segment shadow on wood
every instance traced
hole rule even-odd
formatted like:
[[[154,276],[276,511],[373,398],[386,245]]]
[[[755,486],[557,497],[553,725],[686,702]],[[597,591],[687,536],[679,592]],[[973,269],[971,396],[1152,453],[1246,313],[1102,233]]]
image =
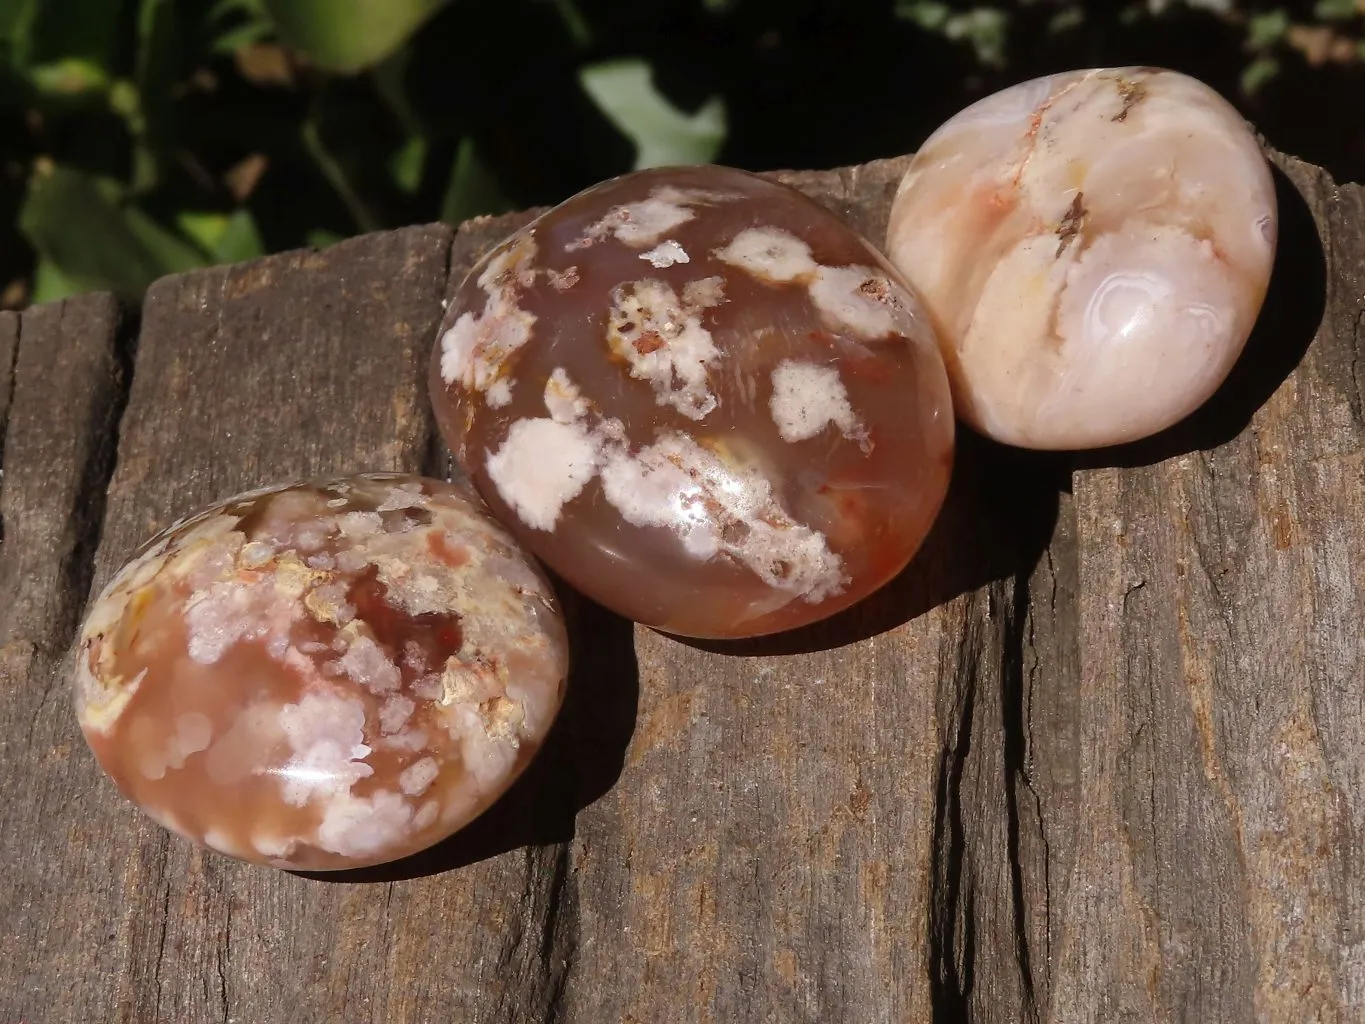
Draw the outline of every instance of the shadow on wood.
[[[432,875],[460,868],[519,848],[569,842],[574,837],[574,817],[613,787],[620,775],[634,729],[639,689],[631,623],[580,597],[556,579],[570,633],[572,664],[563,707],[541,751],[509,791],[473,823],[432,848],[395,862],[351,871],[294,873],[314,880],[352,883],[397,881]]]
[[[1321,238],[1308,205],[1290,180],[1278,167],[1272,167],[1279,209],[1279,237],[1271,281],[1260,316],[1242,354],[1225,382],[1210,400],[1185,419],[1153,437],[1129,444],[1077,454],[1073,462],[1076,469],[1146,466],[1196,451],[1218,447],[1236,438],[1302,360],[1321,323],[1326,305],[1326,259]]]

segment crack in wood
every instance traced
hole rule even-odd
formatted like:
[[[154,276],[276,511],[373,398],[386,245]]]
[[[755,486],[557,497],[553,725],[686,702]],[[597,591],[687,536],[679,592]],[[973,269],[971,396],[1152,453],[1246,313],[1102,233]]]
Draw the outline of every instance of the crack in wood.
[[[1024,660],[1029,641],[1026,630],[1030,600],[1029,572],[1020,572],[1014,577],[1013,590],[1002,625],[1001,703],[1005,807],[1007,820],[1007,856],[1010,875],[1010,898],[1014,932],[1013,938],[1023,1005],[1020,1010],[1028,1022],[1038,1021],[1038,1010],[1034,987],[1033,968],[1027,924],[1026,890],[1020,844],[1021,825],[1018,801],[1020,787],[1038,801],[1029,781],[1026,760],[1027,713],[1025,709]]]

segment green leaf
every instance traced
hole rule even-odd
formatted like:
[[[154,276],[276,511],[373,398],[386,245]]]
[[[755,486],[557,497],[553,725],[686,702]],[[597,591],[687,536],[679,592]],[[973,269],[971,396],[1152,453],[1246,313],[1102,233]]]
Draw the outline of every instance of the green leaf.
[[[106,79],[120,72],[116,65],[121,35],[120,24],[124,0],[40,0],[31,30],[32,50],[29,59],[34,64],[46,64],[66,59],[82,60],[98,69]]]
[[[374,65],[395,51],[448,0],[263,0],[283,43],[302,53],[324,70],[340,73],[354,73]]]
[[[254,217],[249,209],[243,208],[229,214],[218,212],[182,212],[176,216],[176,225],[182,234],[196,243],[202,252],[215,264],[239,262],[256,258],[265,254],[265,247]]]
[[[1282,8],[1254,15],[1248,20],[1246,44],[1249,49],[1254,50],[1266,49],[1277,43],[1287,34],[1290,24],[1289,16]]]
[[[581,49],[585,49],[591,45],[593,40],[591,28],[574,0],[551,0],[572,42]]]
[[[997,9],[978,8],[971,11],[951,17],[944,26],[943,32],[946,38],[953,41],[965,40],[973,47],[977,60],[984,65],[994,67],[1003,67],[1005,63],[1005,49],[1007,41],[1008,13]]]
[[[305,243],[310,249],[323,250],[344,240],[346,236],[337,232],[322,228],[310,230],[306,235]]]
[[[1280,69],[1279,61],[1275,58],[1270,56],[1260,56],[1255,59],[1243,70],[1240,83],[1242,91],[1249,96],[1253,95],[1278,74]]]
[[[324,142],[316,119],[310,119],[302,125],[301,134],[304,147],[323,176],[328,182],[349,213],[359,231],[365,233],[381,230],[384,225],[366,201],[360,190],[353,185],[342,162],[329,150]]]
[[[474,141],[467,137],[460,142],[442,202],[439,218],[444,223],[457,225],[470,218],[484,214],[504,212],[512,208],[512,204],[501,190],[496,178],[479,157]]]
[[[210,53],[216,55],[231,55],[241,48],[268,39],[273,35],[274,29],[261,0],[219,0],[208,13],[207,18],[211,40],[207,47]]]
[[[48,259],[42,257],[35,268],[32,290],[28,300],[33,305],[56,301],[89,290],[67,276]]]
[[[60,166],[47,173],[33,177],[19,213],[19,227],[43,260],[47,261],[67,280],[82,289],[108,289],[131,301],[137,301],[150,283],[160,277],[206,265],[206,260],[193,246],[127,202],[121,182]]]
[[[42,97],[68,99],[86,96],[103,96],[110,86],[110,79],[105,68],[91,61],[75,57],[68,57],[33,66],[29,69],[28,78],[35,91]]]
[[[136,116],[128,119],[134,142],[132,188],[135,193],[145,193],[154,188],[161,177],[161,169],[169,146],[172,122],[172,88],[177,68],[177,38],[173,0],[141,0],[139,11],[136,80],[138,103]]]
[[[895,7],[895,13],[900,17],[910,21],[926,31],[939,31],[943,29],[952,13],[948,4],[931,0],[903,0]]]
[[[604,115],[636,145],[635,169],[659,166],[706,163],[713,161],[723,145],[727,129],[725,106],[722,97],[712,97],[695,114],[685,114],[670,104],[654,87],[650,66],[642,59],[626,59],[595,64],[583,68],[579,75],[581,85]]]
[[[1314,8],[1314,16],[1320,20],[1348,20],[1352,18],[1358,13],[1357,0],[1318,0]]]
[[[211,253],[215,263],[235,263],[258,258],[265,255],[266,249],[254,217],[249,209],[239,209],[228,218],[225,229],[219,238]]]
[[[392,154],[388,161],[388,168],[390,176],[399,190],[408,195],[415,193],[420,186],[428,149],[426,140],[420,136],[413,136],[401,147]]]
[[[7,51],[7,61],[12,67],[21,70],[27,66],[32,43],[32,37],[41,0],[8,0],[0,5],[0,51]]]

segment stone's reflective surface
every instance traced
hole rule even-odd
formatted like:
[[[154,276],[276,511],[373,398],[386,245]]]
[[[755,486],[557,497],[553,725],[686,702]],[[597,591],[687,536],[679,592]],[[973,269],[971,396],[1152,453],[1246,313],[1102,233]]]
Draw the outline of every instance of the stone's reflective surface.
[[[920,544],[945,495],[954,431],[946,375],[919,303],[873,247],[822,207],[794,190],[733,169],[697,167],[638,172],[573,197],[492,251],[461,285],[447,313],[432,360],[431,393],[442,433],[494,511],[531,549],[578,589],[625,616],[678,634],[713,637],[752,636],[804,625],[855,602],[899,572]]]
[[[1177,73],[1144,67],[1076,72],[1030,81],[984,99],[945,123],[922,146],[900,186],[888,228],[887,253],[923,297],[943,345],[959,417],[1007,444],[1049,449],[1095,447],[1138,439],[1171,425],[1202,404],[1225,378],[1244,346],[1267,290],[1277,233],[1276,199],[1268,166],[1253,135],[1233,108],[1206,85]]]
[[[79,722],[100,764],[129,798],[165,827],[224,854],[277,867],[319,870],[369,866],[417,852],[461,828],[496,800],[531,759],[559,709],[567,661],[566,635],[548,582],[473,497],[441,481],[378,474],[257,492],[215,506],[165,531],[113,579],[93,607],[78,641],[75,687]]]

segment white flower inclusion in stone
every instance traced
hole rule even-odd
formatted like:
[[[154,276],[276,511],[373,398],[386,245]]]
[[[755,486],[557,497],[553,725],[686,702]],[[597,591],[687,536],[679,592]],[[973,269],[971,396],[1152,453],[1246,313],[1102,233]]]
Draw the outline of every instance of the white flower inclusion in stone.
[[[694,206],[728,201],[735,197],[711,191],[665,186],[654,191],[646,199],[614,207],[603,217],[587,229],[581,237],[565,246],[567,251],[582,249],[604,240],[609,235],[625,245],[636,248],[654,245],[679,226],[695,218]]]
[[[779,363],[771,374],[772,392],[770,400],[770,411],[784,441],[793,443],[813,438],[832,425],[849,439],[865,438],[865,431],[853,409],[837,368],[787,359]]]
[[[766,477],[756,471],[736,468],[686,435],[670,432],[636,452],[625,443],[620,421],[606,420],[592,427],[577,387],[562,367],[554,370],[546,389],[545,402],[553,417],[516,421],[505,443],[487,459],[487,468],[497,491],[528,527],[552,531],[564,507],[599,473],[604,497],[626,521],[636,526],[663,528],[675,533],[687,554],[703,562],[725,555],[747,568],[775,590],[816,603],[842,591],[847,582],[840,557],[829,550],[824,534],[792,519],[782,507]],[[805,414],[810,421],[827,412],[821,423],[860,430],[835,371],[833,389],[821,400],[807,394],[806,401],[824,403]],[[784,410],[799,419],[797,390],[830,383],[819,366],[813,378],[795,365],[785,373]],[[840,393],[847,413],[836,407]]]
[[[803,241],[788,232],[773,227],[758,227],[743,229],[725,246],[715,251],[714,255],[722,261],[770,283],[790,283],[806,278],[815,273],[818,265],[813,259],[810,247]]]
[[[886,304],[893,286],[884,276],[864,267],[822,267],[816,271],[810,286],[810,293],[815,305],[838,325],[847,328],[865,339],[873,340],[894,334],[896,325],[892,311]]]
[[[511,355],[529,341],[536,317],[518,306],[517,285],[535,275],[529,264],[538,251],[533,236],[528,232],[495,254],[477,280],[487,297],[482,314],[464,312],[443,335],[441,341],[441,377],[448,386],[458,384],[469,390],[487,393],[499,383],[502,366]],[[510,387],[494,392],[489,404],[505,405],[510,399]]]
[[[617,287],[612,291],[606,338],[613,352],[627,361],[632,378],[650,383],[658,401],[695,420],[701,420],[717,407],[718,400],[709,387],[708,370],[719,355],[710,332],[701,325],[701,310],[683,305],[674,289],[660,280],[646,279]]]
[[[790,233],[774,227],[756,227],[743,229],[725,246],[713,251],[715,257],[766,283],[774,285],[800,284],[806,287],[815,306],[836,329],[847,329],[868,341],[892,335],[896,329],[896,318],[890,303],[899,299],[907,308],[912,301],[883,274],[864,266],[826,266],[815,262],[809,245]]]
[[[677,264],[685,264],[690,262],[690,257],[680,243],[674,240],[666,240],[650,250],[640,255],[640,259],[649,262],[653,267],[661,269]]]
[[[503,444],[487,457],[486,466],[490,477],[502,498],[510,505],[521,521],[534,529],[549,531],[554,529],[564,504],[578,496],[597,471],[599,456],[597,446],[584,426],[575,422],[559,422],[552,418],[519,419],[513,423]]]

